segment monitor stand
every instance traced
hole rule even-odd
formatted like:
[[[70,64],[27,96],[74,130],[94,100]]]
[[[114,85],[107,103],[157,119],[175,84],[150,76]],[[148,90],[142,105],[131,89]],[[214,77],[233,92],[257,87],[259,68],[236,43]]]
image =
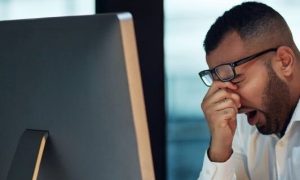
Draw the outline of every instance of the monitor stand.
[[[39,169],[44,149],[48,135],[48,131],[38,130],[32,130],[29,129],[25,130],[20,139],[9,171],[8,173],[7,180],[21,180],[25,179],[36,180],[38,176]]]

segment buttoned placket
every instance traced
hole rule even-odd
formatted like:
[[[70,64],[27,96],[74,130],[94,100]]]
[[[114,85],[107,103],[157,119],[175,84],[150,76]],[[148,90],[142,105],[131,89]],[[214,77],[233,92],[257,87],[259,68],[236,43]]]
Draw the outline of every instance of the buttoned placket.
[[[286,164],[287,142],[288,138],[287,137],[289,134],[289,132],[285,132],[287,133],[280,139],[278,141],[275,146],[276,161],[277,177],[278,180],[282,180],[286,179],[286,174],[283,173],[287,170],[284,169]]]

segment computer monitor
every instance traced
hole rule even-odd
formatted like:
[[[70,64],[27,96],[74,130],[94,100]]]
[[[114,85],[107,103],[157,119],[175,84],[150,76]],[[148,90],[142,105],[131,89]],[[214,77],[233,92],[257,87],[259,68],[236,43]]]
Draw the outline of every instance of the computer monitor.
[[[49,131],[49,134],[42,157],[38,175],[38,179],[47,180],[60,179],[67,180],[86,179],[154,179],[154,174],[144,101],[132,18],[128,12],[119,14],[109,14],[51,18],[5,21],[0,22],[0,179],[6,179],[9,173],[14,174],[16,165],[24,163],[14,159],[17,153],[22,154],[20,138],[26,129]]]

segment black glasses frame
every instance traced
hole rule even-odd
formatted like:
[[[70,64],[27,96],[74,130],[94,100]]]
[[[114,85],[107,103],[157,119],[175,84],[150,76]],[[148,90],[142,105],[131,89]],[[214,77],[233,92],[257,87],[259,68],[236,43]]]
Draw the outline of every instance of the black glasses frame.
[[[199,71],[199,75],[204,84],[209,87],[210,85],[206,83],[205,82],[202,77],[205,75],[210,74],[213,79],[213,74],[215,74],[219,80],[223,82],[227,82],[232,80],[236,77],[236,73],[235,68],[236,67],[243,64],[255,59],[256,58],[266,53],[273,51],[277,51],[278,48],[271,48],[257,53],[230,63],[221,64],[217,66],[212,69],[204,70],[200,72]],[[233,76],[227,79],[224,79],[220,78],[220,77],[216,71],[217,68],[225,65],[229,65],[231,67],[233,74]]]

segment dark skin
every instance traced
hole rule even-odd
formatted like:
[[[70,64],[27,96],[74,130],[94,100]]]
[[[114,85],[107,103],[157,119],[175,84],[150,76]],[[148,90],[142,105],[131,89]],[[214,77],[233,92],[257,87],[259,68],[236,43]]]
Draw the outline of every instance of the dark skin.
[[[264,55],[255,60],[237,67],[236,70],[238,77],[231,82],[225,82],[215,81],[208,91],[201,105],[211,132],[211,141],[208,153],[210,160],[216,162],[223,162],[229,159],[232,153],[232,144],[233,138],[236,128],[236,117],[237,113],[246,113],[248,116],[248,121],[250,125],[255,125],[260,132],[264,134],[283,134],[300,96],[300,66],[293,49],[287,46],[280,46],[276,52],[271,52]],[[217,48],[207,55],[207,61],[210,68],[242,58],[268,48],[272,48],[274,46],[255,41],[256,46],[248,42],[243,41],[236,32],[231,32],[226,35]],[[282,94],[286,95],[284,99],[282,99]]]

